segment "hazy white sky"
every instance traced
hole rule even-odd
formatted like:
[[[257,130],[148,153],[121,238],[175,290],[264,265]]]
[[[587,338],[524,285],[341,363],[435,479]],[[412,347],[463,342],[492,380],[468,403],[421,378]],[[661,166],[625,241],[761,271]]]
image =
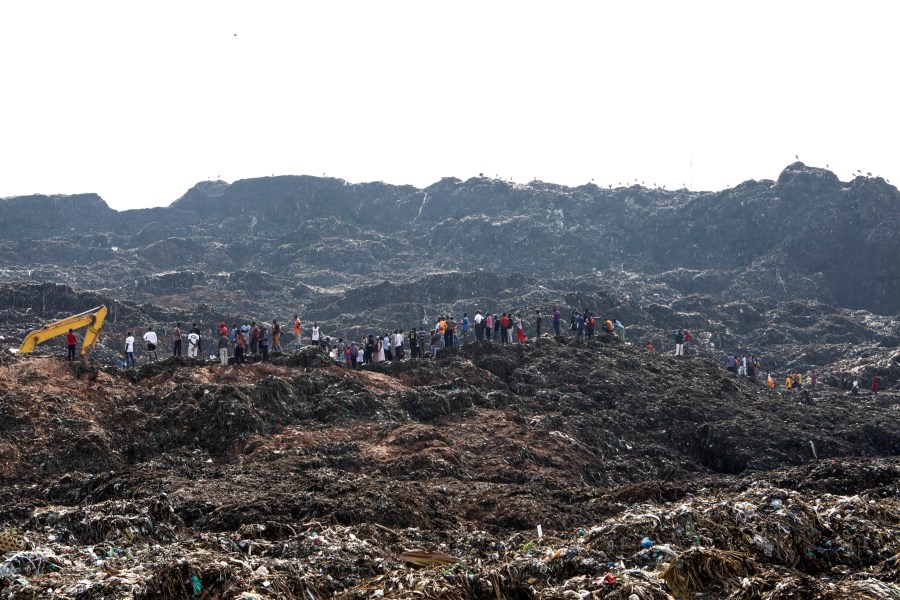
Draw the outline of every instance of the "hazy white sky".
[[[892,147],[900,135],[895,64],[900,52],[897,3],[805,1],[512,2],[232,1],[67,1],[3,2],[0,12],[0,195],[97,192],[115,209],[168,205],[198,181],[290,174],[329,175],[353,182],[374,181],[425,186],[445,176],[470,177],[482,172],[524,183],[534,178],[569,185],[642,181],[671,188],[718,189],[752,178],[773,178],[798,155],[807,164],[830,167],[844,180],[861,168],[900,183],[900,164]]]

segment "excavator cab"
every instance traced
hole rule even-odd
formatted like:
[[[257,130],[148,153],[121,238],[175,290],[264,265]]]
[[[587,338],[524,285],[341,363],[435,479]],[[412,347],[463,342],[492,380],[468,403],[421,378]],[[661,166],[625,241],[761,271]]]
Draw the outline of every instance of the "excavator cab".
[[[77,329],[87,326],[81,351],[82,356],[87,355],[94,347],[97,341],[100,330],[107,314],[107,308],[102,305],[88,311],[60,320],[29,332],[19,349],[19,353],[28,353],[33,351],[38,344],[53,338],[66,334],[69,329]]]

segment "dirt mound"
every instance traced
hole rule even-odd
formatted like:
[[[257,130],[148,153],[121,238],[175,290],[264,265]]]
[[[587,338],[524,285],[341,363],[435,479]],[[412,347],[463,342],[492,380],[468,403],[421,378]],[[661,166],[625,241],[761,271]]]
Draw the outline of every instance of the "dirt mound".
[[[1,598],[40,597],[53,589],[57,597],[220,598],[404,598],[415,592],[437,598],[672,598],[689,593],[734,594],[736,598],[773,597],[777,588],[819,595],[893,593],[900,544],[895,525],[900,517],[899,419],[890,391],[884,398],[853,397],[832,388],[815,389],[806,396],[769,389],[702,359],[653,354],[609,336],[586,342],[546,339],[523,345],[472,345],[444,353],[437,360],[405,361],[348,371],[313,348],[242,367],[171,358],[133,370],[97,369],[91,374],[55,358],[27,358],[0,367],[0,525],[28,543],[3,564]],[[416,568],[399,557],[408,550],[438,550],[462,562]]]

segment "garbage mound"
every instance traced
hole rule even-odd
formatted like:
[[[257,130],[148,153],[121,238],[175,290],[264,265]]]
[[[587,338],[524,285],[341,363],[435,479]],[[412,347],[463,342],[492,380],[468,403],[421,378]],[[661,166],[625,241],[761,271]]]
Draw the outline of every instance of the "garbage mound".
[[[21,357],[0,368],[0,547],[0,598],[413,598],[652,598],[890,598],[900,594],[900,433],[896,391],[858,397],[830,385],[789,393],[734,375],[702,357],[672,357],[633,347],[610,335],[583,342],[545,338],[524,345],[474,344],[442,352],[436,360],[409,360],[349,370],[311,348],[240,366],[171,358],[129,371],[106,367],[90,373],[54,357]]]

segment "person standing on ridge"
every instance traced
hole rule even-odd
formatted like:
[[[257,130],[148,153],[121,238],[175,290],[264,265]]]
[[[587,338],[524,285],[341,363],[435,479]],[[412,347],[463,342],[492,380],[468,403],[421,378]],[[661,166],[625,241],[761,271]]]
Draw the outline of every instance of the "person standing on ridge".
[[[250,348],[250,333],[251,327],[249,323],[245,321],[241,327],[241,331],[244,335],[244,338],[247,345],[247,350],[251,349]],[[246,351],[245,354],[246,356]]]
[[[230,339],[229,335],[225,334],[220,334],[218,345],[220,361],[220,365],[225,368],[228,364],[229,354]]]
[[[419,350],[418,354],[419,358],[423,358],[426,356],[428,345],[428,335],[423,326],[421,326],[417,334],[418,342],[419,346]]]
[[[394,360],[398,362],[404,359],[404,355],[403,340],[404,342],[403,330],[399,329],[395,331],[393,343],[394,343]]]
[[[535,318],[535,322],[536,338],[538,338],[541,336],[542,320],[541,310],[536,310]]]
[[[877,375],[873,375],[871,381],[870,389],[875,396],[879,390],[880,379]]]
[[[558,308],[553,312],[553,322],[555,334],[556,338],[557,337],[561,336],[561,314]]]
[[[281,326],[277,321],[278,320],[272,319],[272,352],[283,352],[282,348],[280,344],[280,339],[282,331]]]
[[[68,352],[68,361],[74,361],[75,359],[76,353],[77,337],[72,328],[70,328],[67,333],[66,336]]]
[[[694,339],[692,334],[688,329],[684,328],[683,330],[684,334],[684,354],[687,354],[689,349],[689,342]]]
[[[259,346],[261,330],[260,330],[255,321],[251,323],[251,328],[249,333],[250,345],[250,350],[252,355],[255,356],[259,354]]]
[[[148,358],[151,362],[158,358],[156,350],[158,341],[156,333],[153,331],[152,327],[148,327],[143,337],[147,344]]]
[[[409,329],[408,338],[410,349],[410,359],[417,359],[419,356],[418,334],[416,329],[414,326]]]
[[[515,323],[517,344],[518,342],[520,344],[527,340],[524,334],[523,321],[521,313],[517,313]]]
[[[393,344],[391,338],[393,334],[385,333],[382,339],[382,349],[384,353],[384,360],[388,362],[393,362],[394,359],[393,354]]]
[[[432,334],[431,338],[431,342],[432,358],[435,360],[439,351],[442,338],[441,334],[435,329]]]
[[[188,341],[188,352],[187,354],[188,358],[196,358],[198,357],[200,342],[200,336],[197,329],[193,328],[187,337]]]
[[[301,323],[299,318],[299,314],[295,314],[293,325],[293,331],[295,338],[295,345],[298,349],[301,345],[301,332],[302,334]]]
[[[320,346],[320,329],[317,322],[315,322],[312,329],[311,340],[313,346]]]
[[[134,346],[135,340],[131,331],[127,331],[127,336],[125,340],[125,344],[126,368],[130,365],[132,368],[136,367],[136,362],[134,356]]]
[[[473,319],[474,323],[474,330],[475,340],[479,342],[483,341],[484,335],[484,323],[485,317],[482,315],[480,310],[477,310]]]
[[[614,333],[616,333],[623,343],[625,341],[625,328],[623,324],[617,319],[616,319],[614,323]]]
[[[369,364],[375,364],[381,361],[380,354],[381,356],[381,339],[380,335],[371,334],[369,336],[372,348],[371,355],[369,360]]]
[[[260,351],[262,355],[262,361],[267,362],[269,361],[270,333],[268,329],[264,326],[259,329],[259,343]]]
[[[593,315],[587,315],[585,318],[585,333],[587,338],[593,338],[595,330],[596,325],[596,321]]]
[[[181,356],[182,352],[182,336],[181,323],[177,322],[175,327],[173,331],[173,356]]]
[[[463,339],[462,343],[467,345],[468,341],[468,336],[470,323],[466,312],[465,314],[464,312],[460,327]]]
[[[494,320],[491,313],[486,313],[483,328],[483,340],[486,342],[492,342],[492,333],[494,325]]]
[[[197,354],[195,354],[195,359],[199,353],[202,352],[202,344],[201,331],[195,322],[192,323],[191,332],[196,333],[197,337],[196,350]],[[190,353],[190,347],[189,350]]]
[[[446,328],[444,334],[444,346],[447,348],[453,347],[454,343],[454,338],[455,330],[457,325],[455,321],[450,315],[445,322]]]
[[[674,338],[676,348],[675,349],[675,355],[679,356],[684,354],[683,348],[684,342],[684,334],[683,330],[678,330],[675,335]]]
[[[244,359],[245,353],[247,346],[247,341],[243,330],[240,330],[237,335],[235,347],[235,364],[244,364]]]
[[[585,321],[583,316],[580,312],[576,311],[575,314],[575,340],[584,340],[584,331]]]
[[[372,357],[374,349],[374,339],[371,334],[364,340],[363,351],[363,357],[362,364],[365,365],[372,363]]]

